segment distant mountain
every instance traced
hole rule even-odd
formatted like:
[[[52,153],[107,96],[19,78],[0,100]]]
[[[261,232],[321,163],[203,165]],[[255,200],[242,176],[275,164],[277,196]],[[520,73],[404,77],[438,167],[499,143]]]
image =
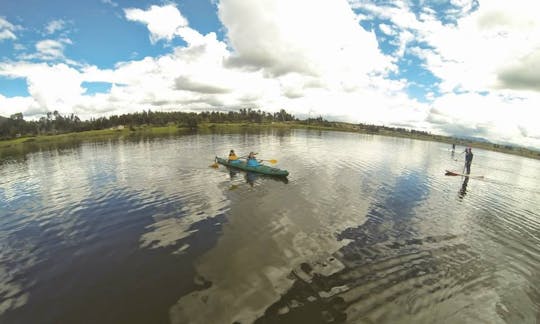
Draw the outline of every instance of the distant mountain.
[[[481,137],[467,136],[456,136],[454,137],[463,140],[478,142],[488,143],[492,143],[490,141],[486,139]]]
[[[525,149],[533,151],[538,152],[540,153],[540,151],[538,148],[530,146],[526,146],[518,145],[514,143],[503,141],[495,143],[501,146],[506,146],[504,147],[509,148],[511,147],[515,149]]]

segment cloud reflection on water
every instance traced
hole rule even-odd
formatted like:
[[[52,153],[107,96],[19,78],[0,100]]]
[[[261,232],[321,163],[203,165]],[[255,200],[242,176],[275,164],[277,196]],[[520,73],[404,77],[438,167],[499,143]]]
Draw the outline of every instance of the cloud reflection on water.
[[[285,132],[265,131],[259,133],[191,135],[158,139],[147,138],[88,144],[68,149],[30,153],[24,160],[0,166],[0,192],[3,216],[0,220],[0,293],[4,293],[0,308],[15,319],[55,315],[45,307],[53,294],[64,301],[64,313],[77,308],[72,318],[109,311],[120,319],[125,309],[138,316],[131,303],[156,301],[151,316],[195,323],[272,320],[277,313],[285,324],[288,314],[304,314],[301,318],[339,316],[376,321],[436,321],[447,318],[463,321],[478,318],[491,322],[531,317],[539,296],[534,271],[539,263],[537,205],[539,192],[535,179],[540,173],[537,161],[477,150],[474,169],[484,170],[487,180],[470,179],[464,199],[457,197],[463,180],[444,176],[444,170],[455,163],[446,144],[355,134],[294,130]],[[208,167],[217,153],[226,154],[231,147],[240,152],[258,150],[263,158],[280,160],[278,166],[290,170],[288,183],[258,176],[249,184],[242,172],[233,177],[223,166],[216,170]],[[116,294],[107,305],[81,306],[90,297],[99,296],[102,283]],[[147,296],[121,294],[143,285]]]

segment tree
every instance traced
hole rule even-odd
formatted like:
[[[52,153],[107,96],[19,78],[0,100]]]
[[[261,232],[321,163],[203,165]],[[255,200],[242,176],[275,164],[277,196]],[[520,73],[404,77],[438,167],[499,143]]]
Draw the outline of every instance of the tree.
[[[23,115],[23,114],[19,112],[19,113],[12,114],[10,117],[10,119],[18,121],[24,120]]]
[[[293,115],[289,114],[283,109],[276,113],[274,113],[274,119],[278,121],[284,121],[282,122],[289,121],[294,121],[295,119],[295,117]]]

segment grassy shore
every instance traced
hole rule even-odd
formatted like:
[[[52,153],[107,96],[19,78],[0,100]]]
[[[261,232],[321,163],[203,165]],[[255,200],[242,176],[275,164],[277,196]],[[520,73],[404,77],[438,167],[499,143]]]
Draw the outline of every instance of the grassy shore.
[[[70,142],[75,140],[92,139],[106,139],[126,133],[126,135],[130,131],[120,130],[94,130],[84,132],[72,133],[53,135],[44,135],[32,137],[23,137],[15,139],[9,140],[0,141],[0,148],[13,147],[21,145],[30,144],[42,144],[64,142]]]
[[[197,132],[234,132],[249,129],[255,130],[260,129],[306,129],[340,131],[415,139],[440,142],[462,146],[468,146],[531,158],[540,159],[540,152],[518,147],[500,145],[484,142],[471,141],[462,139],[418,132],[399,131],[386,128],[365,129],[358,125],[345,123],[331,123],[331,125],[318,125],[295,122],[251,123],[241,122],[243,123],[206,123],[197,125]],[[170,134],[186,133],[194,130],[187,128],[182,128],[172,125],[163,127],[149,126],[144,126],[133,128],[97,130],[73,133],[53,135],[44,135],[32,137],[25,137],[9,140],[0,141],[0,149],[20,150],[27,146],[38,147],[44,147],[54,144],[70,143],[105,140],[142,135],[164,136]]]
[[[127,128],[121,129],[115,129],[95,130],[53,135],[44,135],[29,137],[22,137],[15,139],[0,141],[0,149],[4,148],[15,147],[28,144],[35,145],[45,144],[64,143],[78,142],[94,140],[107,140],[113,138],[118,138],[138,134],[153,134],[158,135],[175,133],[182,130],[174,126],[167,126],[165,127],[141,127],[131,130]]]

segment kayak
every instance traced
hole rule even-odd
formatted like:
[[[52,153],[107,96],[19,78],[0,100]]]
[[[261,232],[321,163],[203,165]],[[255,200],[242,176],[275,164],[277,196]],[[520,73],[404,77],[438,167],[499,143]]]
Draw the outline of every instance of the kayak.
[[[216,157],[216,162],[226,166],[232,167],[246,171],[254,172],[266,175],[275,176],[286,177],[289,175],[289,171],[271,167],[266,165],[252,166],[247,166],[246,161],[240,160],[229,161],[228,159],[224,159],[222,158]]]

